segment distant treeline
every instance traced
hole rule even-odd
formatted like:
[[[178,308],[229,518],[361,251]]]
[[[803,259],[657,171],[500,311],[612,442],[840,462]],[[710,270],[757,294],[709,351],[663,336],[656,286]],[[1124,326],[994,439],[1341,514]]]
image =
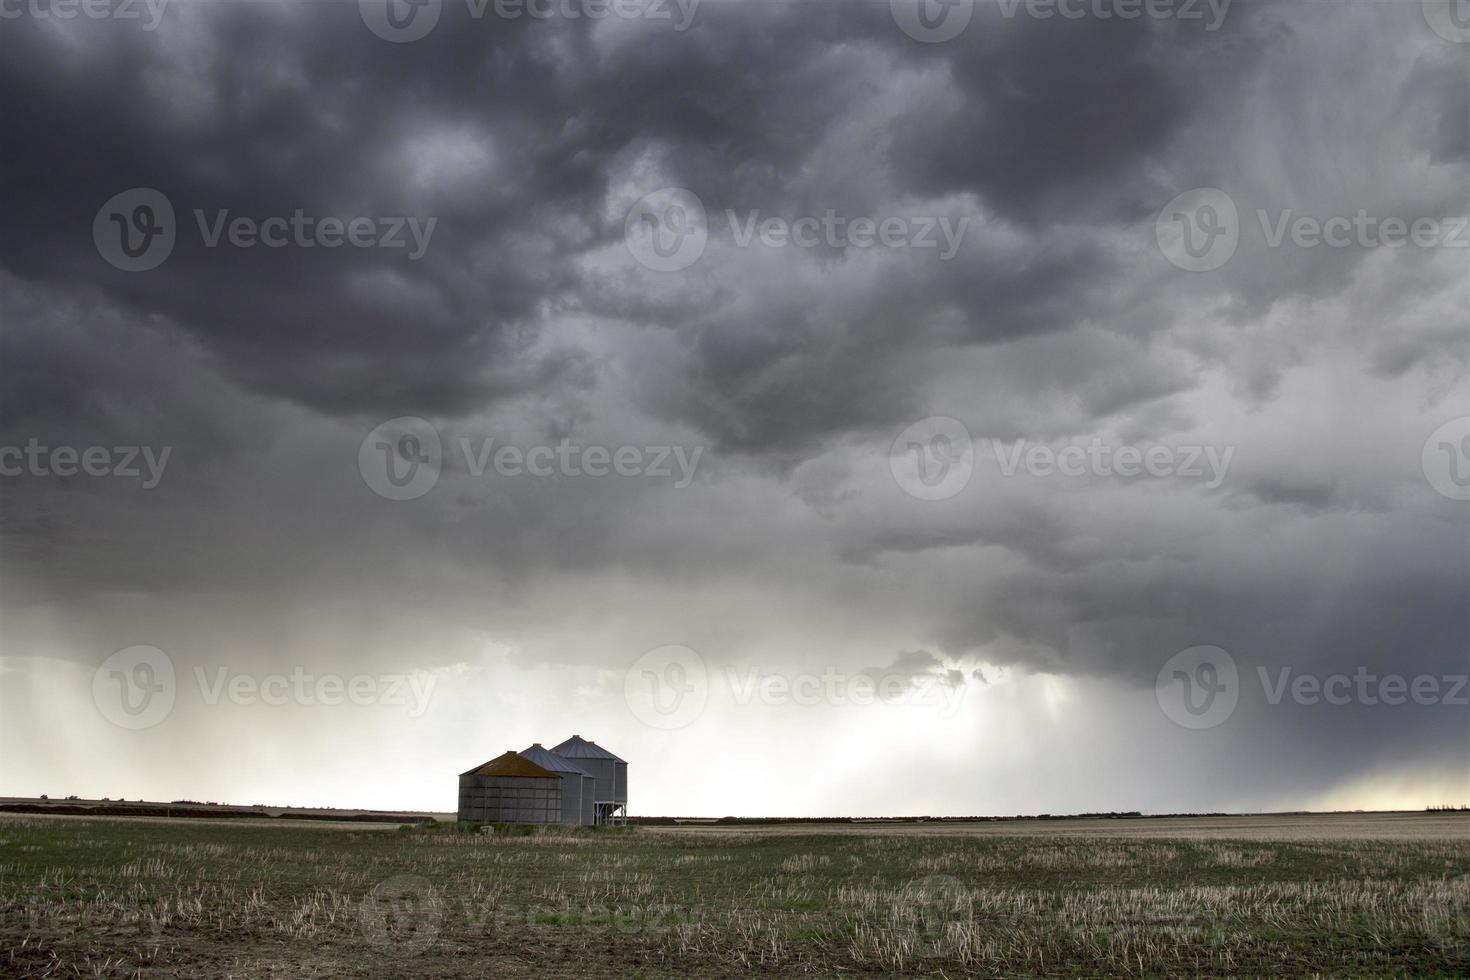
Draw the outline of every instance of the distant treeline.
[[[1211,818],[1251,815],[1225,812],[1145,813],[1138,811],[1094,812],[1071,814],[1040,814],[1001,816],[978,816],[810,817],[740,817],[728,816],[719,818],[654,816],[629,816],[626,822],[631,825],[665,826],[687,824],[720,826],[788,824],[842,824],[959,823],[1069,820],[1105,820]],[[1425,812],[1470,812],[1470,805],[1442,805],[1426,807]],[[1281,811],[1271,813],[1272,816],[1300,816],[1321,814],[1315,811]],[[1371,811],[1325,811],[1362,813]]]
[[[217,818],[250,817],[255,818],[271,818],[265,811],[242,808],[211,807],[201,806],[173,807],[163,804],[144,804],[100,803],[95,805],[71,803],[9,803],[0,805],[0,812],[88,815],[155,816],[160,817],[181,816]]]
[[[1140,811],[1127,811],[1059,815],[1045,814],[1006,816],[960,816],[948,817],[926,816],[864,817],[739,817],[729,816],[717,818],[651,816],[629,816],[626,821],[632,825],[663,826],[681,824],[728,825],[805,824],[873,824],[930,822],[935,823],[963,823],[1032,820],[1086,820],[1137,819],[1145,817]],[[1226,816],[1220,813],[1204,814],[1155,814],[1149,818],[1176,816]]]
[[[435,817],[424,815],[373,813],[362,813],[347,815],[341,815],[329,813],[281,813],[274,816],[279,819],[328,821],[335,822],[360,822],[410,824],[432,824],[436,822]]]
[[[244,818],[379,823],[433,823],[434,817],[420,815],[373,813],[346,814],[290,812],[273,814],[261,809],[193,804],[174,806],[159,804],[100,803],[96,804],[60,803],[0,803],[0,812],[101,816],[125,816],[211,818]]]

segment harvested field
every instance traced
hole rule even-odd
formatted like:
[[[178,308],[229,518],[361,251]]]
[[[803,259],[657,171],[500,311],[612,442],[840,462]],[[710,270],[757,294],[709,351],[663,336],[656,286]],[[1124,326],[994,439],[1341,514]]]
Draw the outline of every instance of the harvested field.
[[[834,830],[816,827],[567,829],[487,836],[448,825],[397,831],[279,821],[180,821],[0,816],[0,972],[8,976],[576,976],[594,973],[642,976],[723,976],[743,969],[778,975],[1179,976],[1457,976],[1470,971],[1470,821],[1461,816],[1345,815],[1170,821],[1091,822],[1091,834],[1061,821]]]

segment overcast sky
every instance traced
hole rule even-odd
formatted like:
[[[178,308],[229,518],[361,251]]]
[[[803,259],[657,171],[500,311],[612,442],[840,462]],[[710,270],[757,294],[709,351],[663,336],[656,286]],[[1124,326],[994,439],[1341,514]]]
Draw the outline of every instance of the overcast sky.
[[[1469,33],[1437,2],[1174,3],[1076,2],[1065,11],[1007,0],[802,2],[516,3],[161,2],[78,13],[35,0],[0,0],[0,792],[452,810],[458,773],[505,751],[582,734],[628,759],[633,814],[973,814],[1391,807],[1470,802],[1470,511]]]

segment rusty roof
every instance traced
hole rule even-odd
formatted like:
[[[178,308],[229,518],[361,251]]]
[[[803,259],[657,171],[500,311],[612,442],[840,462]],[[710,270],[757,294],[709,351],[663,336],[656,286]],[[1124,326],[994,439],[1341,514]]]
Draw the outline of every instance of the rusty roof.
[[[558,774],[545,768],[513,751],[509,751],[460,775],[494,776],[536,778],[560,778]]]

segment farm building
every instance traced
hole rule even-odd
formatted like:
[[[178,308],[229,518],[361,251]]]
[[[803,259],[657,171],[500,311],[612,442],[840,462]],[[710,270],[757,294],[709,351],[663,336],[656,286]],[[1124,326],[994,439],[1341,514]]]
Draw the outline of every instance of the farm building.
[[[627,815],[627,763],[616,755],[576,735],[549,751],[538,742],[520,752],[509,751],[459,776],[458,819],[462,821],[520,823],[607,824]]]
[[[560,821],[562,803],[560,774],[543,768],[511,750],[459,776],[458,820],[466,821],[522,823],[555,823]]]
[[[594,802],[594,823],[602,824],[614,822],[619,816],[627,817],[627,762],[593,742],[575,735],[551,750],[554,754],[571,762],[595,778]]]
[[[595,778],[577,765],[547,750],[540,743],[536,743],[519,753],[521,757],[557,774],[561,781],[561,822],[567,824],[593,824],[595,815],[594,804]]]

